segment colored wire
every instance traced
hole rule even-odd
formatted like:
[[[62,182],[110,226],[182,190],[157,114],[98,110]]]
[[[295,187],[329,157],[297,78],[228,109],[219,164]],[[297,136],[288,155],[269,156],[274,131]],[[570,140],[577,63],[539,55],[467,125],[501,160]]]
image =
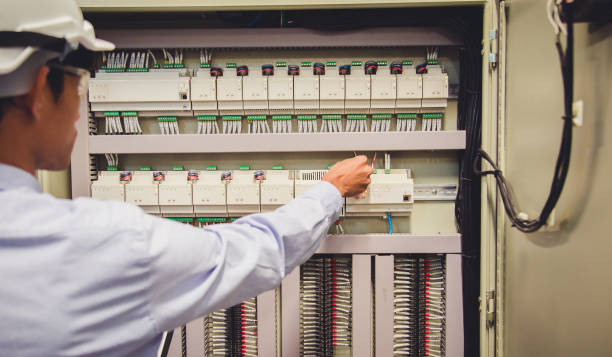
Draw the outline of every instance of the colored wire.
[[[391,214],[392,213],[388,212],[386,214],[388,222],[389,231],[388,234],[392,234],[393,232],[393,226],[392,221]]]

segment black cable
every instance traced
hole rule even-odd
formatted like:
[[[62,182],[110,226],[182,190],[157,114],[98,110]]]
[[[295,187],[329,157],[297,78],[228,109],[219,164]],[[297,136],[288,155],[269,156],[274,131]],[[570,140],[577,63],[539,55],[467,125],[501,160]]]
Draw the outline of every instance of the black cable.
[[[162,348],[161,352],[160,357],[167,357],[168,355],[172,340],[173,334],[173,330],[171,330],[166,332],[166,335],[163,342],[162,343]]]
[[[573,79],[573,55],[574,47],[572,3],[564,5],[564,16],[567,27],[566,48],[564,52],[558,36],[556,46],[560,60],[564,94],[564,114],[562,118],[564,122],[560,147],[556,163],[550,190],[546,201],[538,217],[534,219],[525,218],[523,214],[519,209],[512,195],[510,187],[502,172],[487,153],[481,150],[475,156],[473,164],[473,171],[479,176],[491,175],[495,177],[506,213],[513,226],[525,233],[535,232],[546,224],[562,193],[569,169],[571,154],[572,136],[573,132],[572,127]],[[493,170],[481,171],[477,168],[482,158],[492,166]]]

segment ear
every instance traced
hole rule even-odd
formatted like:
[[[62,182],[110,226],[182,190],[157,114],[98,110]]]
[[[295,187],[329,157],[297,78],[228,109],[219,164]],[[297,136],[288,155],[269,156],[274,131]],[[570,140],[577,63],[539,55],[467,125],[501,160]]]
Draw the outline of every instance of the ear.
[[[45,90],[47,86],[47,75],[50,70],[48,66],[43,66],[38,72],[33,86],[28,93],[27,93],[22,97],[23,103],[26,107],[30,109],[34,120],[39,120],[43,115],[44,108],[45,102],[49,100],[49,94],[47,90]]]

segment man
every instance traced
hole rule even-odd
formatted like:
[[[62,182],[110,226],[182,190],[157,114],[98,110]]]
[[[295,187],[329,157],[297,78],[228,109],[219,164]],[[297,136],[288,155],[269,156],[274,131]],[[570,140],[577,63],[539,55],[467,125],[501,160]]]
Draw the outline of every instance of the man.
[[[92,26],[85,20],[73,0],[21,0],[3,4],[3,18],[0,24],[0,191],[0,328],[0,355],[12,356],[153,356],[159,346],[161,333],[212,311],[233,305],[244,299],[276,287],[284,276],[311,256],[341,210],[342,197],[358,194],[366,189],[372,171],[362,156],[337,163],[314,188],[274,212],[245,217],[232,224],[200,229],[144,214],[138,207],[118,202],[101,202],[90,199],[60,200],[42,193],[34,176],[37,169],[57,170],[67,168],[76,133],[75,127],[80,99],[86,91],[89,73],[83,69],[91,64],[94,51],[111,50],[114,45],[95,38]]]

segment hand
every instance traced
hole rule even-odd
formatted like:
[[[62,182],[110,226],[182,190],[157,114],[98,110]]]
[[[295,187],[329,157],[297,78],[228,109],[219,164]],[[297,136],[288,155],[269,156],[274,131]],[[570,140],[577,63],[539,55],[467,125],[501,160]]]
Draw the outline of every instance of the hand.
[[[365,191],[370,183],[370,176],[373,172],[373,168],[367,165],[367,156],[361,155],[338,162],[324,175],[323,180],[333,184],[339,191],[343,197],[352,197]]]

